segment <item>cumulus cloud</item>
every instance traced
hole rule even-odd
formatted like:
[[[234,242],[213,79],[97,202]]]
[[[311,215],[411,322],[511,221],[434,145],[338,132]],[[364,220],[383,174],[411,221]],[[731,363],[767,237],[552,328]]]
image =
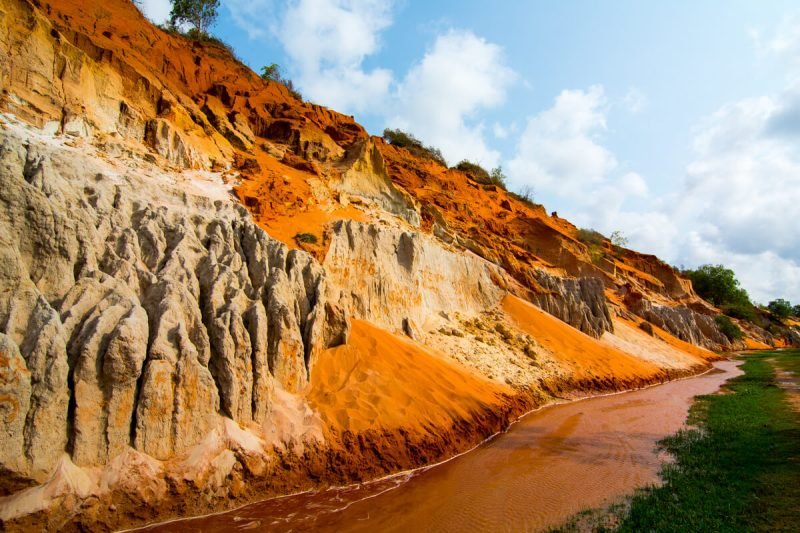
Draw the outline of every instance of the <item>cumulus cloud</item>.
[[[603,87],[597,85],[585,90],[564,90],[557,97],[552,107],[530,118],[519,140],[516,156],[509,162],[509,172],[515,186],[533,185],[539,190],[548,191],[560,196],[573,197],[583,196],[588,188],[604,181],[608,174],[619,165],[613,154],[600,144],[599,136],[606,128],[606,111],[607,103]]]
[[[272,0],[227,0],[225,4],[234,22],[252,39],[262,39],[272,36],[280,42],[290,59],[289,69],[291,76],[307,98],[346,113],[362,112],[381,107],[388,96],[393,78],[390,70],[379,68],[368,70],[363,67],[364,59],[380,49],[380,33],[391,24],[392,0],[291,0],[287,2]]]
[[[490,168],[499,162],[499,153],[489,148],[484,139],[484,124],[472,120],[480,110],[496,106],[504,101],[507,89],[517,76],[505,62],[502,48],[468,31],[451,30],[439,36],[420,62],[412,67],[398,87],[394,114],[388,121],[391,126],[411,130],[426,142],[439,148],[451,163],[467,158]]]
[[[342,112],[363,112],[381,106],[387,97],[392,79],[390,70],[378,68],[368,71],[362,67],[366,57],[377,52],[380,46],[380,32],[391,24],[391,0],[299,0],[289,4],[278,33],[278,37],[299,73],[297,80],[305,95],[312,100],[322,102]]]
[[[797,14],[787,14],[782,20],[776,30],[765,36],[763,30],[757,29],[751,30],[750,34],[754,41],[757,49],[762,53],[773,54],[784,57],[793,62],[797,60],[797,57],[800,52],[800,16]]]
[[[631,87],[622,99],[622,104],[630,113],[637,114],[643,111],[647,105],[647,99],[645,94],[639,89],[635,87]]]
[[[235,24],[245,31],[250,39],[257,39],[269,37],[271,31],[275,31],[275,28],[268,25],[264,21],[269,20],[274,13],[276,8],[272,0],[225,0],[224,5],[230,14]]]
[[[171,11],[171,4],[170,0],[141,0],[139,3],[139,7],[146,17],[156,24],[162,24],[168,21]]]
[[[686,228],[694,221],[699,222],[695,240],[685,251],[686,258],[695,262],[706,254],[716,257],[728,256],[740,266],[742,279],[747,278],[752,291],[761,299],[767,299],[769,286],[777,290],[769,294],[790,294],[793,299],[800,300],[800,241],[796,229],[800,213],[800,134],[797,110],[800,106],[800,90],[792,88],[779,95],[745,99],[723,107],[704,122],[694,141],[694,159],[687,167],[687,176],[683,203],[677,211],[679,220]],[[760,279],[776,273],[781,273],[782,278]],[[778,282],[787,285],[779,291]]]
[[[551,107],[530,118],[508,167],[514,187],[532,186],[545,194],[544,202],[573,208],[575,222],[607,233],[620,228],[635,248],[655,254],[673,264],[691,266],[719,262],[733,268],[754,299],[763,302],[782,296],[800,302],[800,240],[796,229],[800,214],[800,85],[793,85],[778,94],[743,99],[725,105],[698,124],[693,134],[691,158],[673,190],[660,198],[651,197],[645,178],[634,172],[622,172],[615,156],[602,143],[610,109],[601,85],[584,90],[564,90]]]

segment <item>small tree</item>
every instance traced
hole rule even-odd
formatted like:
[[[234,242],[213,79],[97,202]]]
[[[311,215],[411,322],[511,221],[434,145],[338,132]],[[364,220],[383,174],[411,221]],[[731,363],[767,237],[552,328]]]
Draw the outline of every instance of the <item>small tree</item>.
[[[412,134],[398,129],[394,129],[386,128],[383,133],[383,138],[390,144],[404,149],[417,156],[432,160],[443,166],[447,166],[442,153],[439,149],[434,147],[425,145]]]
[[[505,189],[507,178],[501,166],[498,166],[492,169],[490,173],[490,177],[493,183]]]
[[[201,35],[206,35],[210,27],[215,21],[218,15],[218,11],[220,0],[171,0],[172,6],[172,10],[170,14],[170,25],[175,26],[183,24],[189,24],[197,32]]]
[[[768,310],[776,317],[780,319],[784,319],[789,317],[792,313],[792,307],[789,301],[780,298],[773,301],[769,302],[768,306]]]
[[[301,101],[303,100],[302,96],[298,89],[294,85],[293,80],[282,77],[280,65],[274,63],[262,67],[260,75],[262,79],[279,83],[285,86],[293,97]]]
[[[618,230],[612,232],[610,236],[610,240],[613,246],[619,248],[623,248],[628,245],[628,240],[625,236],[622,231]]]
[[[793,306],[792,315],[799,318],[800,318],[800,304]]]
[[[261,75],[262,79],[280,82],[282,81],[280,70],[280,65],[273,63],[267,66],[263,66],[261,69]]]
[[[683,272],[692,282],[693,287],[698,295],[717,306],[728,304],[750,304],[749,296],[745,290],[741,287],[733,271],[721,265],[712,265],[708,264],[700,267],[695,270],[687,270]]]

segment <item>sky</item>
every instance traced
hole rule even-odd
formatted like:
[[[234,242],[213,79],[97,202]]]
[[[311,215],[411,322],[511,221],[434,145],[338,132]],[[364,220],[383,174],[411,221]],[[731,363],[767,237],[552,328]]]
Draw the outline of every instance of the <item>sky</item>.
[[[608,234],[621,230],[634,250],[655,254],[672,265],[693,268],[710,262],[732,268],[755,302],[763,303],[781,297],[800,304],[800,34],[800,5],[796,1],[676,0],[666,2],[567,0],[444,1],[438,0],[222,0],[214,34],[232,46],[240,58],[254,69],[277,62],[299,88],[305,99],[353,116],[373,134],[380,135],[385,127],[401,128],[442,151],[450,165],[467,158],[488,168],[502,166],[512,190],[533,192],[534,200],[580,226]],[[165,21],[171,8],[168,0],[140,0],[141,9],[155,22]]]

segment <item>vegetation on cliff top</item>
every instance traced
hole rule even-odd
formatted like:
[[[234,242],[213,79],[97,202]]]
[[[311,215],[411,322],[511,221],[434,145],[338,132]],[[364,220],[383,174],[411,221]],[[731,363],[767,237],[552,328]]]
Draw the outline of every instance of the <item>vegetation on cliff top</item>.
[[[694,270],[690,269],[683,272],[692,282],[695,292],[700,296],[716,306],[752,304],[746,290],[741,287],[739,282],[732,270],[721,265],[706,264]]]
[[[412,134],[398,129],[394,129],[386,128],[383,133],[383,138],[390,144],[404,149],[416,156],[434,161],[443,166],[447,166],[446,162],[442,153],[438,148],[425,145]]]
[[[751,301],[747,292],[741,286],[733,271],[725,266],[707,264],[694,269],[683,270],[682,273],[690,279],[696,294],[720,308],[723,314],[716,317],[716,322],[722,332],[732,341],[743,338],[742,331],[729,317],[748,321],[774,335],[783,335],[788,331],[784,321],[792,315],[800,316],[800,306],[793,307],[789,301],[781,298],[769,302],[766,307],[754,305]]]
[[[218,9],[220,4],[220,0],[171,0],[172,8],[170,15],[170,26],[177,27],[184,25],[189,25],[201,35],[206,35],[218,16]]]
[[[291,79],[286,78],[282,75],[280,65],[273,63],[262,67],[260,77],[266,81],[272,81],[284,85],[292,96],[298,100],[303,102],[303,97]]]

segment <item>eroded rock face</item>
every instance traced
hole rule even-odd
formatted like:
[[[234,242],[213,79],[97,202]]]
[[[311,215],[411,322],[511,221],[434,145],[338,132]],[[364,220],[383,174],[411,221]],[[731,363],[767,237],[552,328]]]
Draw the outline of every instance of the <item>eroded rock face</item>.
[[[164,181],[107,165],[55,140],[38,139],[20,125],[4,125],[0,135],[0,401],[0,434],[4,436],[0,470],[42,481],[66,451],[78,466],[104,465],[131,447],[158,459],[167,459],[195,445],[218,426],[221,414],[243,424],[269,425],[271,395],[275,386],[294,392],[304,388],[314,353],[347,340],[348,315],[329,297],[323,268],[307,254],[287,249],[253,224],[244,210],[233,202],[192,196]]]
[[[551,275],[542,270],[534,269],[532,273],[543,290],[535,293],[534,298],[535,302],[544,310],[576,328],[598,339],[606,331],[614,331],[604,292],[604,285],[602,279],[589,277],[575,278],[564,278]]]
[[[730,342],[720,330],[712,316],[699,313],[686,306],[672,307],[654,303],[645,299],[640,299],[630,304],[630,309],[636,314],[684,341],[711,349],[730,349]]]
[[[383,157],[371,139],[366,139],[356,143],[347,152],[341,164],[342,172],[340,180],[332,185],[339,191],[368,198],[376,202],[380,208],[405,220],[414,227],[419,227],[421,220],[419,210],[413,198],[404,190],[392,182],[388,175]]]
[[[404,331],[411,327],[422,327],[430,316],[443,312],[459,311],[467,315],[476,314],[497,304],[504,294],[502,285],[506,275],[499,267],[472,254],[447,250],[430,236],[393,227],[340,220],[333,225],[330,246],[324,263],[331,283],[342,288],[341,300],[347,303],[354,317],[366,319],[394,331]]]

